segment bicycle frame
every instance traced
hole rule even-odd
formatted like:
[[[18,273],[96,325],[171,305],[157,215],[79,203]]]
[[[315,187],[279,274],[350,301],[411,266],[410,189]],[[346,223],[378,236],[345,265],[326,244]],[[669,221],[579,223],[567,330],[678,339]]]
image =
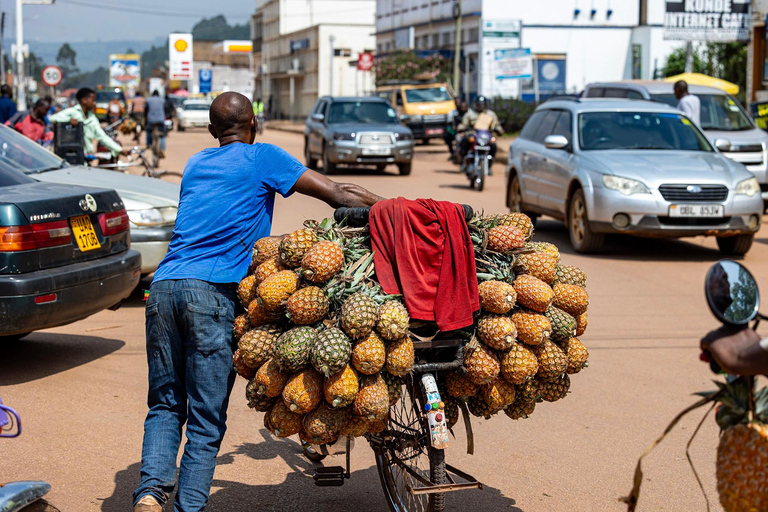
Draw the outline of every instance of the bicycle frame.
[[[0,437],[7,438],[11,438],[18,437],[21,433],[22,430],[20,416],[14,409],[2,404],[2,400],[0,400]]]

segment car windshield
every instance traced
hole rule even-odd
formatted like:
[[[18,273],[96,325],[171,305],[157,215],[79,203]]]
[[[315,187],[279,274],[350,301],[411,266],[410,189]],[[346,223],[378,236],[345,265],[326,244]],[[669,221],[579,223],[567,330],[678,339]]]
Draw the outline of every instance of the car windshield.
[[[673,150],[696,151],[714,151],[702,133],[683,115],[675,113],[645,112],[592,112],[579,114],[579,137],[580,145],[583,150]]]
[[[15,131],[4,126],[0,126],[0,162],[26,173],[35,172],[41,172],[60,168],[66,166],[66,162],[54,154],[46,150],[41,146]]]
[[[194,103],[188,103],[184,105],[184,110],[187,111],[206,111],[210,110],[210,105],[206,104]]]
[[[108,91],[97,91],[96,96],[96,103],[107,103],[115,99],[125,102],[125,99],[123,92]]]
[[[0,164],[0,187],[4,187],[22,184],[34,183],[34,180],[33,180],[21,172],[1,163]]]
[[[405,89],[406,102],[413,103],[438,102],[451,101],[451,98],[445,86],[440,86],[440,87],[416,89]]]
[[[701,128],[707,130],[735,131],[750,130],[755,127],[752,122],[737,100],[725,94],[696,94],[701,104]],[[677,108],[678,101],[674,94],[653,94],[652,99]]]
[[[335,102],[331,105],[328,120],[328,124],[353,123],[376,124],[398,123],[396,113],[388,104],[381,102],[361,101],[353,102]]]

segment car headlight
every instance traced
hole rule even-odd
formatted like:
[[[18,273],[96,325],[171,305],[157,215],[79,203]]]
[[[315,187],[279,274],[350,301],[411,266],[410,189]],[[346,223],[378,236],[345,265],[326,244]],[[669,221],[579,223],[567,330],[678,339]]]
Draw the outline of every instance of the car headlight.
[[[603,175],[602,180],[605,187],[617,191],[626,196],[637,194],[648,194],[651,192],[646,185],[641,182],[636,180],[609,175]]]
[[[354,133],[334,133],[333,138],[333,139],[338,141],[347,140],[354,140],[356,134]]]
[[[759,193],[760,191],[760,186],[756,178],[752,177],[742,181],[737,184],[735,191],[735,195],[745,195],[751,197]]]
[[[423,120],[423,116],[421,115],[414,115],[410,117],[410,122],[413,123],[421,123]]]
[[[140,210],[132,210],[128,211],[129,220],[135,225],[144,227],[149,226],[156,226],[175,223],[177,208],[173,207],[167,207],[165,208],[152,208]]]
[[[413,138],[412,134],[408,133],[396,133],[395,135],[396,139],[400,140],[401,141],[408,141],[413,140]]]
[[[159,209],[163,218],[164,224],[175,224],[176,219],[177,215],[178,209],[177,207],[167,207]]]

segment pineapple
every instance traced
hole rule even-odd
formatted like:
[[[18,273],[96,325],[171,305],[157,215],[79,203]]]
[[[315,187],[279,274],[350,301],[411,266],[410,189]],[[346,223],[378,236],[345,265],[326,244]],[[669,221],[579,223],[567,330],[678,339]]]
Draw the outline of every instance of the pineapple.
[[[252,252],[252,266],[255,268],[269,259],[278,256],[281,239],[280,237],[266,237],[258,240],[255,242]]]
[[[403,376],[409,373],[414,364],[415,358],[414,345],[410,338],[406,336],[397,341],[393,341],[387,344],[386,349],[386,368],[389,373],[396,376]]]
[[[497,412],[514,402],[516,391],[514,385],[503,379],[498,379],[492,383],[481,386],[480,391],[480,395],[485,401],[491,411]]]
[[[366,338],[356,343],[353,349],[351,358],[352,364],[359,372],[367,375],[371,375],[379,372],[384,366],[386,359],[386,349],[384,343],[373,330]]]
[[[323,387],[325,398],[328,404],[334,407],[345,407],[353,403],[359,388],[359,383],[357,375],[348,364],[342,371],[325,379]]]
[[[469,398],[467,401],[467,405],[470,413],[474,416],[489,419],[499,411],[491,409],[491,408],[482,396],[478,395]]]
[[[329,306],[329,301],[324,291],[318,287],[310,286],[301,289],[292,294],[288,300],[286,306],[287,311],[292,321],[297,325],[310,325],[318,323],[328,314]]]
[[[444,412],[446,423],[448,428],[451,429],[455,426],[459,419],[459,406],[457,400],[447,397],[444,400]]]
[[[275,324],[270,324],[257,327],[245,333],[238,342],[238,346],[239,350],[243,355],[245,363],[252,368],[257,369],[261,367],[272,355],[274,346],[280,334],[280,330]]]
[[[279,399],[264,417],[264,424],[267,429],[275,435],[279,437],[288,437],[300,432],[302,420],[302,415],[297,413],[291,412],[285,404]]]
[[[313,283],[325,283],[335,275],[341,271],[344,265],[344,253],[341,247],[336,243],[327,240],[323,240],[314,245],[307,251],[302,260],[301,267],[301,272],[304,278]]]
[[[385,418],[381,419],[373,420],[368,421],[368,433],[376,435],[382,433],[387,427],[387,423]]]
[[[350,296],[344,303],[341,309],[340,322],[342,328],[347,335],[353,339],[359,339],[368,335],[373,329],[378,319],[378,307],[371,297],[361,292],[357,292]]]
[[[567,371],[567,358],[562,349],[547,339],[544,343],[533,348],[535,354],[538,360],[539,368],[537,376],[540,380],[545,381],[556,379],[562,376]]]
[[[281,370],[274,359],[270,359],[260,367],[254,378],[254,382],[258,387],[256,391],[259,395],[264,395],[271,398],[280,396],[290,374]]]
[[[552,327],[552,331],[550,337],[551,341],[563,342],[568,340],[576,334],[576,321],[572,316],[560,309],[554,306],[550,306],[545,313],[545,315],[550,322]]]
[[[575,336],[582,336],[586,330],[588,325],[588,319],[586,312],[579,315],[575,317],[577,325]]]
[[[323,380],[320,374],[311,369],[308,369],[292,375],[288,380],[282,392],[282,397],[285,404],[292,412],[303,414],[310,412],[316,408],[320,403],[323,397]]]
[[[233,325],[233,340],[237,341],[248,331],[252,328],[247,314],[243,314],[235,318]]]
[[[510,383],[518,385],[523,384],[534,377],[538,371],[538,361],[532,350],[520,343],[513,343],[512,348],[501,357],[500,366],[501,364],[501,376]]]
[[[481,283],[478,287],[479,298],[481,307],[486,311],[498,314],[505,314],[512,310],[516,301],[516,293],[514,288],[511,284],[500,281],[492,280]]]
[[[514,288],[517,294],[517,302],[521,305],[534,311],[542,313],[546,311],[551,304],[554,298],[554,294],[553,290],[547,283],[536,277],[528,274],[523,274],[516,278],[514,284]]]
[[[563,398],[567,395],[570,385],[570,379],[567,374],[553,380],[542,382],[540,384],[540,393],[543,400],[550,402],[554,402]]]
[[[277,257],[272,257],[259,265],[255,270],[253,274],[256,280],[257,285],[261,283],[269,277],[287,268],[280,263]]]
[[[448,394],[454,398],[463,399],[473,396],[478,392],[479,386],[472,381],[467,375],[456,371],[450,372],[445,375],[445,387]]]
[[[525,248],[539,252],[546,252],[550,253],[555,256],[558,261],[560,261],[560,254],[557,246],[551,243],[547,242],[530,242],[525,245]]]
[[[250,324],[254,327],[260,326],[276,322],[282,319],[283,313],[283,309],[269,310],[260,304],[258,300],[253,300],[248,308],[248,316]]]
[[[295,272],[288,270],[275,273],[263,281],[257,288],[257,292],[260,302],[266,309],[274,311],[282,308],[284,304],[292,294],[296,292],[299,282],[299,277]]]
[[[253,378],[246,386],[246,398],[248,402],[248,407],[260,412],[266,412],[270,410],[278,400],[278,397],[268,397],[257,392],[258,386]]]
[[[499,216],[496,220],[500,226],[511,226],[520,229],[523,233],[526,242],[532,238],[534,229],[531,219],[525,214],[516,212]]]
[[[527,419],[534,411],[536,405],[536,401],[529,401],[518,399],[505,409],[505,413],[509,418],[514,420],[523,419]]]
[[[257,298],[257,288],[258,284],[255,276],[249,275],[240,282],[237,289],[238,296],[243,307],[247,308],[252,301]]]
[[[556,280],[556,267],[559,261],[559,256],[547,251],[536,251],[531,253],[517,254],[515,261],[515,268],[524,274],[528,274],[538,278],[550,285]]]
[[[588,296],[584,288],[574,285],[558,283],[553,286],[554,296],[554,305],[575,317],[577,317],[586,312],[589,304]]]
[[[533,402],[537,402],[541,400],[540,380],[532,379],[519,386],[517,386],[516,392],[516,398],[518,401]]]
[[[302,422],[302,432],[304,435],[303,439],[311,439],[313,444],[321,445],[324,444],[330,444],[336,441],[345,425],[347,424],[350,413],[349,408],[332,408],[326,404],[322,404],[316,409],[305,416]]]
[[[389,409],[388,387],[381,374],[371,376],[367,376],[362,379],[360,388],[353,404],[353,414],[364,417],[371,421],[378,420],[384,420],[387,416]]]
[[[401,377],[395,376],[391,374],[386,372],[382,372],[381,374],[385,381],[387,385],[388,390],[389,402],[390,407],[395,405],[402,397],[402,391],[403,381]]]
[[[569,339],[563,347],[568,361],[566,373],[570,374],[574,374],[579,372],[588,366],[589,353],[586,347],[580,340],[574,337]]]
[[[478,385],[486,384],[494,381],[500,373],[500,365],[497,357],[492,350],[481,344],[476,349],[467,351],[464,356],[464,365],[467,371],[467,375],[471,381]]]
[[[518,228],[510,226],[498,226],[488,230],[488,248],[493,251],[501,253],[509,252],[515,249],[522,248],[525,244],[525,236],[522,230]]]
[[[379,309],[379,318],[376,325],[376,329],[383,338],[390,341],[399,340],[407,335],[410,321],[409,315],[404,305],[400,302],[396,300],[387,300]]]
[[[347,423],[341,428],[340,436],[353,437],[361,437],[368,432],[368,419],[361,417],[352,415],[348,415]]]
[[[298,267],[301,263],[304,256],[317,241],[317,237],[314,231],[307,229],[301,229],[291,233],[283,238],[280,244],[279,251],[279,258],[282,264],[288,267],[293,268]]]
[[[494,349],[501,351],[505,351],[511,348],[517,337],[517,331],[514,323],[512,319],[506,316],[494,315],[487,315],[480,318],[477,325],[477,335],[485,344]]]
[[[717,452],[716,476],[720,501],[726,511],[768,511],[768,491],[765,486],[768,479],[768,426],[754,421],[749,423],[740,423],[725,429],[721,435]]]
[[[294,372],[309,366],[311,353],[316,341],[317,335],[316,331],[310,327],[297,327],[282,334],[276,341],[273,350],[273,354],[277,362],[285,371]]]
[[[244,358],[243,354],[240,350],[236,350],[233,356],[233,368],[236,373],[247,380],[251,380],[254,376],[256,372],[256,369],[252,368],[246,364]]]
[[[311,353],[311,363],[315,369],[326,377],[326,378],[343,370],[346,366],[350,359],[352,347],[348,338],[340,329],[334,327],[321,332],[318,336]]]
[[[556,268],[556,278],[555,283],[559,283],[575,285],[586,289],[586,281],[587,277],[585,272],[577,267],[564,265],[558,265]]]
[[[539,345],[549,338],[552,331],[552,327],[550,322],[545,315],[525,310],[519,310],[512,314],[511,318],[515,325],[517,330],[518,341],[532,346]]]

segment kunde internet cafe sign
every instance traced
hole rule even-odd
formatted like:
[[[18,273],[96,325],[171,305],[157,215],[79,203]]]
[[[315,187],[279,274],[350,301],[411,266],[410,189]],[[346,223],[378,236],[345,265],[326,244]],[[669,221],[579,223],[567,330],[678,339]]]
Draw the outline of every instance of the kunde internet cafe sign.
[[[664,25],[664,39],[671,40],[702,41],[750,41],[750,0],[667,0]]]

